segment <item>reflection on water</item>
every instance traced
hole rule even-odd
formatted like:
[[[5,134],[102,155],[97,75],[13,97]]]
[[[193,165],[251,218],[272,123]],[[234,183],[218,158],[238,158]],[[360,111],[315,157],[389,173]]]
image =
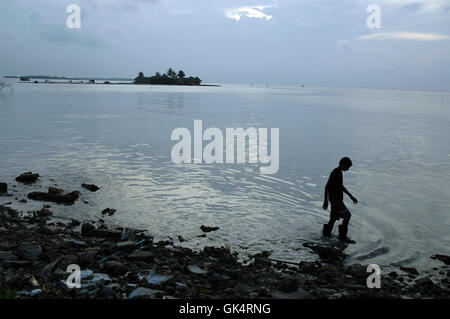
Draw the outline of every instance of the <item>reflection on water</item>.
[[[384,265],[401,262],[425,268],[433,264],[429,256],[435,253],[449,254],[450,194],[448,182],[450,178],[449,111],[450,93],[281,87],[269,88],[253,88],[229,85],[218,88],[207,87],[109,86],[29,84],[14,83],[12,92],[0,92],[0,179],[13,184],[14,177],[25,171],[36,171],[42,176],[40,182],[32,186],[17,185],[17,198],[24,198],[28,191],[56,184],[67,191],[81,189],[82,199],[72,206],[54,206],[53,211],[59,216],[97,220],[105,207],[117,208],[117,213],[108,220],[112,224],[123,224],[146,230],[158,237],[183,235],[191,247],[227,244],[236,249],[250,253],[263,250],[273,250],[274,258],[297,261],[308,256],[301,246],[307,240],[320,241],[321,224],[327,222],[328,214],[322,210],[323,188],[329,174],[343,155],[350,156],[355,164],[344,176],[344,183],[360,201],[359,205],[347,204],[353,215],[350,225],[350,235],[358,242],[346,250],[355,261],[378,263]],[[203,128],[280,127],[280,169],[276,175],[261,175],[257,164],[176,165],[170,161],[171,131],[179,126],[193,129],[193,119],[203,119]],[[221,227],[219,231],[208,234],[207,238],[198,238],[201,224]],[[102,188],[94,194],[80,188],[81,183],[94,183]],[[42,203],[13,204],[24,211],[40,207]]]

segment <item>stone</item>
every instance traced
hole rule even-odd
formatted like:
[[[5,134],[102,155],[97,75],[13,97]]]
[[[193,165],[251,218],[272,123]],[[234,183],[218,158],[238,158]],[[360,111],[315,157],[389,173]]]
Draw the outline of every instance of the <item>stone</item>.
[[[17,256],[11,252],[9,251],[0,251],[0,261],[5,260],[17,260]]]
[[[107,215],[112,216],[116,211],[116,209],[113,209],[108,208],[104,209],[101,213],[103,214],[101,215],[109,214]]]
[[[63,194],[64,192],[63,190],[53,186],[50,186],[48,189],[48,193],[55,194]]]
[[[398,277],[398,273],[394,271],[393,271],[388,274],[391,278],[395,278],[394,279]]]
[[[213,227],[202,225],[201,224],[200,229],[204,232],[208,232],[215,231],[219,229],[219,227]]]
[[[22,183],[29,184],[33,183],[39,178],[39,174],[34,174],[31,172],[26,172],[17,177],[16,178],[15,180]]]
[[[401,270],[410,274],[415,275],[419,275],[419,273],[416,268],[412,267],[400,267],[400,271]]]
[[[0,183],[0,194],[6,194],[8,192],[7,189],[7,183]]]
[[[436,259],[442,261],[447,265],[450,265],[450,256],[443,255],[437,254],[436,254],[431,257],[432,259]]]
[[[31,199],[39,201],[47,201],[65,204],[72,205],[79,197],[81,192],[75,191],[72,192],[64,195],[60,194],[47,193],[41,192],[32,192],[27,195],[28,198]]]
[[[107,238],[111,238],[120,240],[122,233],[121,231],[106,229],[97,229],[92,232],[93,237],[94,236],[103,237]]]
[[[348,267],[348,272],[354,277],[360,279],[365,278],[369,276],[369,273],[367,273],[367,266],[364,266],[360,264],[354,264]]]
[[[53,215],[53,213],[49,210],[45,208],[43,208],[39,211],[36,211],[36,216],[40,217],[44,217]]]
[[[20,258],[22,258],[27,261],[35,261],[39,260],[39,259],[42,254],[42,250],[41,246],[25,243],[26,244],[22,244],[19,246],[17,251]]]
[[[81,235],[84,236],[90,236],[96,228],[95,227],[95,226],[89,223],[83,223],[81,227]]]
[[[128,268],[124,265],[121,263],[117,261],[108,261],[104,263],[104,269],[108,274],[117,275],[121,275],[125,274],[128,270]]]
[[[282,281],[279,285],[279,290],[288,293],[294,292],[298,289],[296,281],[290,278]]]
[[[117,243],[116,242],[116,246],[117,248],[126,250],[128,249],[132,249],[136,247],[136,242],[134,241],[125,241]]]
[[[62,256],[51,263],[47,265],[43,268],[41,272],[41,276],[46,277],[50,276],[52,274],[53,270],[58,263],[64,258]]]
[[[434,281],[431,278],[427,277],[423,277],[423,278],[418,279],[414,281],[414,284],[417,286],[435,286],[435,285]]]
[[[331,263],[333,262],[342,263],[346,257],[346,254],[345,254],[340,250],[334,247],[327,247],[309,243],[304,243],[303,246],[311,249],[317,253],[318,253],[320,258],[326,262],[330,262]]]
[[[262,257],[255,257],[254,259],[254,263],[255,265],[266,266],[271,266],[272,263],[271,262],[269,259]]]
[[[68,224],[68,227],[76,227],[80,225],[81,224],[78,220],[72,219],[71,218],[71,222]]]
[[[297,299],[295,300],[302,299],[307,299],[311,297],[310,293],[309,293],[305,290],[301,288],[299,288],[295,291],[290,293],[276,292],[273,294],[273,298],[276,299]]]
[[[84,188],[88,189],[89,191],[94,192],[98,191],[100,188],[97,186],[93,184],[87,184],[83,183],[81,186]]]
[[[134,251],[134,252],[127,256],[127,259],[139,261],[149,262],[153,262],[154,260],[154,255],[152,252],[148,251]]]

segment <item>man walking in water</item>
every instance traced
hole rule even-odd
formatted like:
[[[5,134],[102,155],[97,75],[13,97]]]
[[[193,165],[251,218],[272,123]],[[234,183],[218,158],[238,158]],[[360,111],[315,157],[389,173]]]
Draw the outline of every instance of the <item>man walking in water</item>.
[[[351,217],[351,214],[343,202],[343,193],[346,193],[355,204],[359,201],[344,187],[342,171],[347,171],[352,165],[350,158],[344,157],[339,161],[339,166],[332,171],[325,187],[325,196],[322,208],[327,211],[328,205],[328,199],[331,203],[330,221],[323,226],[323,236],[330,237],[335,222],[341,218],[343,218],[343,223],[339,227],[339,240],[349,243],[356,243],[347,236],[349,221]]]

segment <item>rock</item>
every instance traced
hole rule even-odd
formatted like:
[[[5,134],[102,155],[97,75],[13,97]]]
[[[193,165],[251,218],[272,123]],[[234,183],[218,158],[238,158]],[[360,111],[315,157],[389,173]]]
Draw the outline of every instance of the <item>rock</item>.
[[[153,298],[162,293],[163,292],[159,290],[155,290],[147,288],[142,287],[138,287],[130,293],[128,297],[129,299],[146,297],[149,298]]]
[[[437,254],[436,254],[431,257],[432,259],[436,259],[442,261],[447,265],[450,265],[450,256],[443,255]]]
[[[365,278],[369,276],[369,273],[367,273],[367,266],[364,266],[360,264],[354,264],[348,267],[348,272],[354,277],[360,279]]]
[[[219,227],[213,227],[202,225],[201,225],[200,229],[204,232],[208,232],[215,231],[219,229]]]
[[[120,240],[122,233],[121,231],[106,229],[97,229],[92,232],[92,234],[93,236],[111,238]]]
[[[415,275],[419,275],[419,273],[416,268],[412,267],[400,267],[400,271],[401,270],[408,273]]]
[[[180,282],[176,282],[175,285],[176,289],[179,290],[188,290],[188,286],[185,284]]]
[[[80,264],[87,266],[94,264],[96,262],[97,252],[93,250],[89,251],[87,251],[85,252],[79,253],[79,258]]]
[[[86,242],[79,240],[72,240],[68,241],[71,245],[78,248],[82,248],[86,246]]]
[[[0,261],[5,260],[17,260],[17,256],[11,252],[9,251],[0,251]]]
[[[418,279],[414,281],[414,284],[417,286],[435,286],[435,285],[434,281],[431,278],[427,277],[423,277],[423,278]]]
[[[48,189],[48,193],[53,194],[63,194],[64,192],[63,190],[53,186],[50,186]]]
[[[29,184],[33,183],[38,179],[39,175],[40,174],[34,174],[31,172],[26,172],[17,177],[16,178],[15,180],[22,183]]]
[[[33,192],[28,194],[27,197],[30,199],[41,201],[47,201],[66,204],[72,205],[78,198],[80,194],[77,190],[72,192],[64,195],[60,194],[47,193],[41,192]]]
[[[36,211],[36,216],[40,217],[44,217],[53,215],[53,213],[49,210],[45,208],[43,208],[39,211]]]
[[[83,223],[81,227],[81,235],[84,236],[90,236],[95,229],[96,229],[95,226],[89,223]]]
[[[297,284],[295,280],[289,278],[282,281],[279,286],[279,290],[285,292],[289,293],[294,292],[298,289]]]
[[[121,275],[125,274],[128,270],[128,268],[124,265],[121,263],[117,261],[109,261],[105,262],[103,267],[108,274],[117,275]]]
[[[0,183],[0,194],[6,194],[7,192],[7,183]]]
[[[127,249],[132,249],[136,247],[136,242],[134,241],[125,241],[117,243],[116,242],[116,246],[118,249],[129,250]]]
[[[27,203],[27,201],[28,200],[22,199],[18,201],[21,203]]]
[[[316,267],[314,262],[302,261],[301,261],[298,266],[298,271],[302,273],[311,274],[309,273],[314,273],[316,269]]]
[[[388,274],[391,278],[395,278],[394,279],[398,277],[398,273],[394,271],[393,271]]]
[[[85,188],[92,192],[95,192],[100,189],[99,187],[93,184],[87,184],[83,183],[81,186],[84,188]]]
[[[103,214],[101,215],[109,214],[107,215],[112,216],[116,211],[116,209],[113,209],[108,208],[104,209],[101,213]]]
[[[42,250],[41,246],[25,243],[26,244],[22,244],[19,246],[17,251],[19,256],[20,257],[27,261],[35,261],[39,260],[39,259],[42,254]]]
[[[127,259],[132,260],[148,262],[153,262],[155,257],[153,253],[149,251],[136,251],[127,256]]]
[[[71,221],[68,225],[68,227],[76,227],[80,225],[81,223],[78,221],[74,219],[71,219]]]
[[[207,274],[208,272],[202,269],[196,265],[188,265],[187,268],[188,271],[194,274],[198,274],[200,275]]]
[[[41,276],[45,277],[49,277],[52,274],[53,270],[58,263],[64,258],[62,256],[51,263],[47,265],[43,268],[41,272]]]
[[[276,292],[273,294],[273,298],[276,299],[297,299],[295,300],[302,299],[307,299],[311,297],[310,293],[309,293],[305,290],[301,288],[298,288],[297,290],[291,293],[284,293]]]
[[[342,263],[347,255],[338,249],[334,247],[327,247],[309,243],[304,243],[303,246],[307,247],[318,253],[320,258],[326,262],[327,262],[334,263],[332,262]]]
[[[259,256],[254,258],[254,263],[255,265],[266,266],[271,266],[272,263],[271,262],[269,259],[263,257],[259,257]]]

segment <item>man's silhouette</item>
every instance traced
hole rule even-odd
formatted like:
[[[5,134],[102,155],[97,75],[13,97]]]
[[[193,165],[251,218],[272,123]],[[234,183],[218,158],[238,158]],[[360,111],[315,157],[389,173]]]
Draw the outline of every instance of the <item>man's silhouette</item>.
[[[328,206],[328,199],[331,203],[330,221],[323,226],[323,235],[327,237],[331,237],[331,233],[335,222],[341,218],[343,218],[343,223],[339,227],[339,240],[349,243],[356,243],[347,236],[349,221],[351,217],[351,214],[343,202],[343,193],[346,193],[355,204],[359,201],[344,187],[342,171],[347,171],[352,165],[350,158],[344,157],[339,161],[339,166],[332,171],[325,187],[325,197],[322,209],[327,210]]]

